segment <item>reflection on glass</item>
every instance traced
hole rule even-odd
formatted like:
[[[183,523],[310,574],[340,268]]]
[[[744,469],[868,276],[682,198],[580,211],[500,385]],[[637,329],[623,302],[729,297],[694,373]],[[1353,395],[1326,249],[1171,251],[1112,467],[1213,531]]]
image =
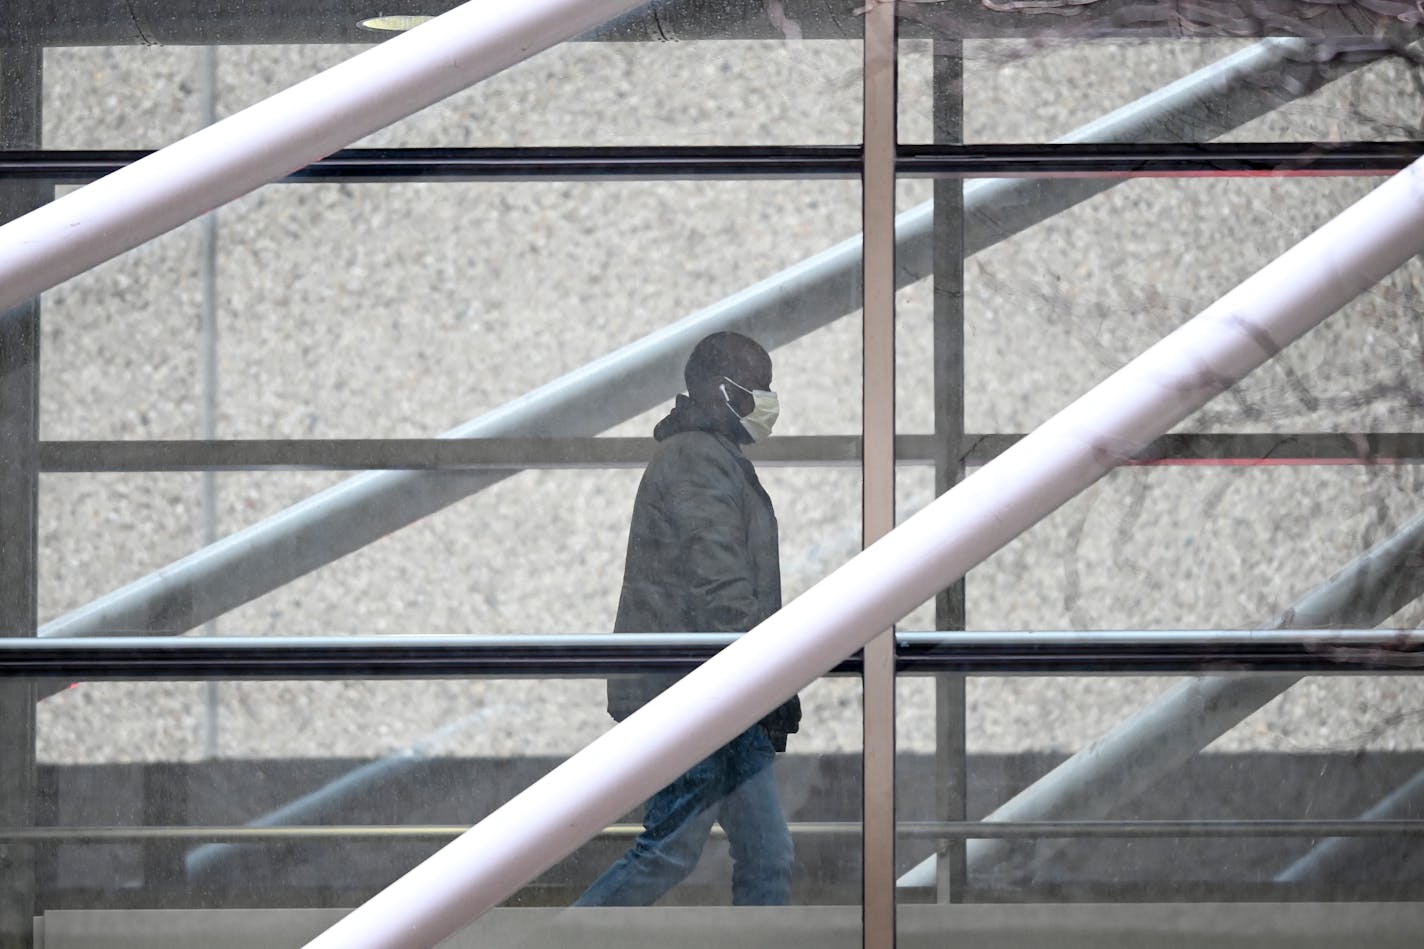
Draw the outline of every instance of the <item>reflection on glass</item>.
[[[1297,944],[1329,945],[1356,927],[1383,941],[1414,938],[1424,886],[1414,827],[1385,836],[1376,822],[1424,816],[1421,693],[1415,676],[973,676],[902,677],[897,708],[900,936],[909,939],[996,939],[1098,945],[1121,939],[1196,945],[1250,930]],[[1417,260],[1393,273],[1180,426],[1170,450],[1110,474],[967,575],[963,608],[967,628],[1008,639],[1043,631],[1244,630],[1304,626],[1414,628],[1424,619],[1414,569],[1367,552],[1419,529],[1419,271]],[[901,181],[902,257],[930,286],[902,287],[898,303],[902,516],[1048,418],[1376,186],[1379,179],[1364,167],[1337,177],[1068,178]],[[901,142],[1015,146],[1044,155],[1052,142],[1342,143],[1418,138],[1421,91],[1415,27],[1365,37],[1341,15],[1248,23],[1239,4],[1182,12],[1186,40],[1162,37],[1164,5],[1053,4],[1061,22],[1032,36],[1009,36],[1025,20],[939,4],[901,4]],[[1375,899],[1400,901],[1376,918],[1349,903]],[[993,823],[1059,821],[1054,828],[994,828]],[[927,605],[907,628],[936,628]]]
[[[424,437],[500,412],[538,389],[757,287],[746,331],[773,350],[787,409],[776,434],[853,437],[859,432],[859,186],[852,181],[576,182],[273,186],[45,295],[41,413],[44,439]],[[1275,683],[1225,716],[1171,677],[926,677],[901,680],[899,749],[900,865],[903,901],[902,934],[1102,943],[1113,929],[1203,943],[1268,922],[1296,944],[1367,941],[1414,912],[1397,941],[1416,939],[1424,878],[1415,828],[1391,838],[1332,824],[1262,833],[1248,822],[1418,819],[1424,743],[1418,676],[1388,674]],[[536,681],[83,683],[39,702],[35,733],[4,719],[0,776],[39,764],[37,783],[0,804],[70,836],[36,845],[33,871],[48,938],[64,931],[64,911],[102,907],[337,907],[355,904],[584,744],[665,683],[585,679]],[[770,425],[771,369],[733,359],[693,385],[656,450],[729,430],[730,510],[653,545],[640,527],[659,507],[636,496],[636,470],[448,472],[410,482],[468,488],[382,525],[394,506],[381,494],[304,534],[320,555],[249,585],[268,553],[86,633],[205,631],[233,635],[742,630],[779,599],[757,578],[754,609],[728,609],[720,570],[653,584],[652,571],[684,565],[731,523],[757,528],[714,556],[778,568],[788,599],[850,556],[860,540],[855,468],[744,467],[735,442]],[[1319,458],[1299,449],[1317,432],[1350,442],[1420,431],[1420,265],[1397,272],[1182,427],[1256,452],[1218,451],[1117,471],[973,572],[954,610],[921,607],[906,628],[965,624],[979,630],[1257,628],[1418,515],[1418,450]],[[898,482],[902,515],[1071,400],[1372,187],[1366,178],[918,180],[903,183],[897,434],[909,437],[918,469]],[[1123,142],[1329,143],[1420,139],[1416,5],[1048,2],[902,3],[900,141],[1041,146],[1070,135]],[[814,0],[653,4],[600,33],[520,65],[365,141],[370,146],[847,145],[861,140],[861,12]],[[739,737],[515,898],[519,905],[623,902],[856,904],[859,900],[860,691],[845,677],[805,689],[806,724],[777,755],[792,709]],[[116,16],[43,23],[44,146],[59,149],[155,148],[361,50],[359,17],[300,13],[275,23],[259,3],[233,3],[195,22],[153,1]],[[353,476],[329,472],[46,474],[41,483],[40,562],[0,576],[0,589],[37,586],[42,625],[176,564],[206,543],[286,514]],[[1034,815],[1122,822],[1112,833],[970,838],[951,822],[997,813],[1146,711],[1167,709],[1164,736]],[[650,442],[680,366],[620,370],[605,399],[575,399],[499,435],[610,434]],[[1416,627],[1424,608],[1396,591],[1366,600],[1349,622]],[[671,856],[678,869],[630,876],[642,851]],[[1191,106],[1163,111],[1161,90],[1186,78]],[[1222,677],[1207,698],[1248,690],[1251,679]],[[252,838],[215,840],[211,828],[251,825]],[[999,905],[995,901],[1093,903],[1092,909]],[[797,920],[798,941],[816,942],[815,920]],[[6,464],[34,446],[0,444]],[[601,913],[566,913],[594,928]],[[619,400],[644,384],[656,397]]]
[[[369,896],[546,773],[606,725],[604,681],[526,679],[517,681],[220,682],[223,742],[216,755],[204,754],[201,722],[206,694],[203,683],[82,683],[39,704],[37,823],[54,831],[37,853],[39,879],[47,901],[93,906],[96,892],[125,892],[129,907],[351,906]],[[729,744],[733,767],[718,775],[736,787],[703,822],[695,846],[701,850],[714,816],[719,821],[696,872],[662,902],[670,904],[727,904],[732,879],[740,903],[841,903],[853,901],[858,883],[859,753],[853,744],[840,747],[822,729],[770,765],[771,738],[764,729]],[[515,896],[512,906],[568,906],[623,852],[641,829],[639,812],[619,821]],[[841,683],[822,681],[804,692],[812,707],[835,709]],[[96,709],[106,725],[101,729],[75,728],[74,706]],[[788,829],[797,840],[793,868]]]

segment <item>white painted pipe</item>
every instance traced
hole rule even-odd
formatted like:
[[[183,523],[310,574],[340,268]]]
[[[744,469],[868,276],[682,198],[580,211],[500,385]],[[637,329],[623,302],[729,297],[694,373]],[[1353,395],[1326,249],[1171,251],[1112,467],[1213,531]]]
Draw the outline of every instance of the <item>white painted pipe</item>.
[[[645,0],[471,0],[423,25],[398,36],[28,214],[0,228],[0,313],[5,311],[113,257],[354,142],[456,92],[642,4]]]
[[[431,947],[511,894],[623,814],[973,567],[1424,249],[1424,163],[1423,159],[1394,177],[842,567],[311,942],[318,948]]]

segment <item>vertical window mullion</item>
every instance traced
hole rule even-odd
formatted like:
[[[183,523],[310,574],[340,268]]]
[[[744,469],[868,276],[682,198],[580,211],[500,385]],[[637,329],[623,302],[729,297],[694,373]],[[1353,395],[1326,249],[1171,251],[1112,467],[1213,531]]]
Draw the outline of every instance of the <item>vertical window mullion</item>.
[[[863,542],[868,546],[894,527],[894,243],[896,128],[896,23],[894,2],[872,2],[865,18],[863,96],[864,109],[862,195],[863,225],[863,493],[862,498]],[[863,938],[865,949],[891,949],[895,939],[894,840],[894,630],[886,630],[864,649],[863,828]]]

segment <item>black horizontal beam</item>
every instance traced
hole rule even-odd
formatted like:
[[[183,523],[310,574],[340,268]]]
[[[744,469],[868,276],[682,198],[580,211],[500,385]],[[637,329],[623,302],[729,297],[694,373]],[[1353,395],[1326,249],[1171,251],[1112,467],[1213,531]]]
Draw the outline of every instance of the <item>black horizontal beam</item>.
[[[740,146],[670,147],[582,147],[350,149],[338,151],[281,180],[287,183],[388,183],[429,181],[459,182],[477,181],[722,179],[857,178],[861,169],[860,146]],[[59,184],[83,184],[118,170],[151,154],[148,150],[84,151],[72,150],[41,150],[37,151],[0,151],[0,179],[40,179]]]
[[[46,474],[81,473],[294,470],[441,470],[606,469],[642,467],[651,459],[655,444],[647,438],[548,438],[414,439],[322,439],[47,441],[40,444],[40,468]],[[1272,465],[1409,464],[1424,462],[1424,433],[1318,433],[1272,434],[1202,433],[1163,436],[1124,464],[1138,465],[1268,466]],[[859,436],[782,436],[748,448],[748,455],[759,464],[774,466],[858,466],[863,446]],[[1018,434],[968,435],[964,436],[964,464],[983,465],[1023,436]],[[900,435],[895,438],[896,461],[903,465],[930,465],[936,458],[936,438],[930,435]]]
[[[211,45],[309,43],[376,43],[394,34],[363,29],[361,22],[376,15],[439,15],[461,4],[460,0],[239,0],[11,0],[21,14],[10,18],[0,13],[0,41],[8,45],[76,46],[93,45]],[[786,40],[785,34],[774,26],[762,0],[654,0],[588,32],[574,42],[663,42],[724,39]],[[863,34],[862,20],[850,5],[818,0],[779,0],[786,19],[798,25],[803,39],[851,39]],[[1021,28],[1033,25],[1031,17],[1015,16]],[[1106,0],[1115,5],[1125,0]]]
[[[1380,35],[1409,36],[1418,23],[1410,0],[1368,0],[1359,3],[1328,0],[1276,0],[1268,5],[1248,0],[1210,0],[1195,3],[1170,0],[1063,0],[1056,2],[1016,2],[1012,0],[969,2],[902,2],[896,6],[901,36],[951,39],[1014,38],[1034,39],[1043,44],[1059,44],[1114,37],[1196,39],[1215,37],[1249,38],[1273,36],[1303,37],[1343,56],[1351,55],[1356,46],[1378,41]]]
[[[1424,635],[1416,631],[1370,631],[1293,631],[1275,632],[1217,631],[993,633],[957,634],[897,634],[896,672],[903,675],[951,673],[1012,675],[1109,674],[1212,674],[1286,672],[1295,674],[1424,673]]]
[[[1323,3],[1318,0],[1274,0],[1268,12],[1249,2],[1183,4],[1177,0],[1097,0],[1091,3],[1032,4],[964,2],[900,3],[901,36],[955,39],[1033,38],[1043,42],[1066,42],[1116,37],[1204,38],[1209,37],[1306,36],[1322,44],[1348,47],[1352,40],[1371,39],[1384,27],[1400,30],[1412,24],[1413,0],[1374,0],[1370,3]],[[360,21],[375,15],[440,14],[459,4],[458,0],[200,0],[11,0],[0,15],[0,45],[66,46],[275,44],[282,43],[375,43],[384,35],[361,29]],[[655,0],[581,36],[580,41],[625,42],[681,42],[707,40],[858,40],[863,34],[862,4],[824,0],[779,0],[775,18],[764,0]]]
[[[855,179],[861,172],[861,147],[847,146],[582,147],[347,149],[314,163],[281,180],[289,183],[362,183],[581,180]],[[1090,177],[1099,178],[1205,176],[1378,176],[1396,172],[1424,154],[1424,142],[1347,142],[1339,143],[1037,144],[964,145],[901,145],[896,170],[906,177]],[[152,154],[148,151],[0,150],[0,180],[40,180],[55,184],[82,184],[107,175]]]
[[[983,177],[1203,177],[1378,176],[1392,174],[1404,168],[1424,154],[1424,142],[1205,143],[1049,144],[901,145],[898,152],[897,171],[901,176],[978,178]]]
[[[143,680],[203,679],[224,680],[335,678],[588,677],[630,673],[687,671],[708,659],[736,637],[730,635],[592,636],[530,636],[512,637],[454,636],[415,636],[175,639],[136,637],[64,639],[24,638],[27,648],[11,648],[19,639],[0,640],[0,677],[59,678],[73,681],[122,679]],[[834,671],[848,675],[859,672],[859,660],[849,660]]]
[[[736,638],[728,634],[645,635],[304,637],[300,638],[227,637],[202,639],[153,637],[0,639],[0,678],[40,678],[68,680],[188,680],[450,678],[473,677],[508,678],[600,677],[633,673],[690,671]],[[1424,632],[1403,630],[1238,631],[907,633],[897,634],[897,672],[908,675],[953,672],[984,675],[1056,675],[1236,673],[1286,672],[1301,674],[1424,673]],[[858,654],[837,665],[829,675],[857,675],[862,669]]]

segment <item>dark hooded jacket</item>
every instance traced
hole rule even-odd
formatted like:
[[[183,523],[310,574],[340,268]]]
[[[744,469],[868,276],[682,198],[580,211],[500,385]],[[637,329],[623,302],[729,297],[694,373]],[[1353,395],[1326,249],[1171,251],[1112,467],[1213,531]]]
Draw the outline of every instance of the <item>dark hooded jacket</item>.
[[[680,395],[671,413],[654,428],[658,448],[641,481],[634,505],[615,632],[746,632],[757,625],[781,607],[778,530],[772,503],[740,446],[750,440],[737,419],[725,406],[708,409]],[[675,675],[642,675],[609,679],[608,711],[620,721],[679,678]],[[762,720],[778,752],[785,749],[787,734],[799,730],[800,702],[795,696]]]

